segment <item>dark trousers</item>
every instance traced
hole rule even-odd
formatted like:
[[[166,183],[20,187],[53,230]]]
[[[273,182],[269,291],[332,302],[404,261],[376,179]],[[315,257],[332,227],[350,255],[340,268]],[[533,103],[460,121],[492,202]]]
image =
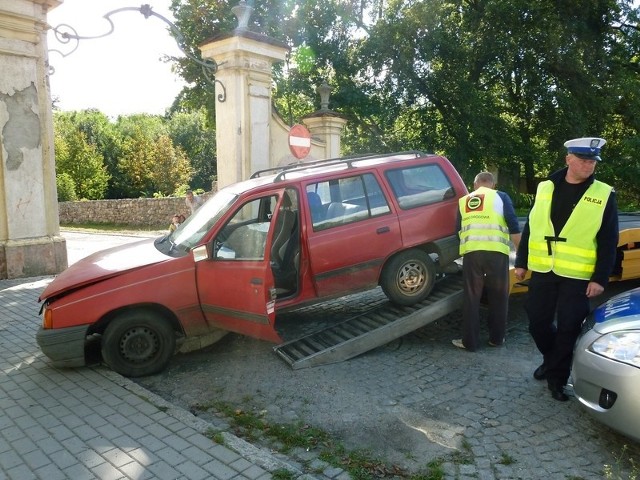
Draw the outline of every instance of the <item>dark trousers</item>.
[[[509,285],[509,256],[502,253],[487,251],[475,251],[467,253],[463,256],[463,284],[464,288],[462,332],[462,340],[466,349],[473,351],[478,348],[480,341],[480,304],[483,291],[486,292],[488,307],[487,321],[489,333],[489,340],[496,345],[502,344],[505,337],[508,309]]]
[[[590,304],[585,292],[589,281],[566,278],[552,273],[542,273],[532,272],[528,290],[528,296],[525,306],[529,320],[529,331],[544,359],[544,363],[547,368],[547,378],[549,385],[558,386],[564,386],[569,378],[574,346],[580,332],[582,323],[590,309]]]

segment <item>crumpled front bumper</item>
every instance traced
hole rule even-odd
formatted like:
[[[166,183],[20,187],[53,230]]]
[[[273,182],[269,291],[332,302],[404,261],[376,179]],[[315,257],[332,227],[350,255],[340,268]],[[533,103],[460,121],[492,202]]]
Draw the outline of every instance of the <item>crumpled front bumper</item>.
[[[45,329],[40,327],[36,335],[36,340],[42,351],[48,358],[52,360],[53,365],[57,367],[80,367],[86,365],[85,354],[85,347],[87,340],[88,325],[80,325],[82,326],[71,327],[60,329]]]

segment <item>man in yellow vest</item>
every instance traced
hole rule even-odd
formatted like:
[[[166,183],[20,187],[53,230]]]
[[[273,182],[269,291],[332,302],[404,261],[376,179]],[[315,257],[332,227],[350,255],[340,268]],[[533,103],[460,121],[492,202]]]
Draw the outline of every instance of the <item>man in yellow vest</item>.
[[[546,380],[553,399],[561,401],[569,400],[564,388],[569,377],[574,345],[580,332],[582,322],[590,310],[590,299],[602,294],[615,263],[618,234],[618,216],[615,192],[612,187],[593,178],[596,165],[601,160],[600,151],[606,140],[589,137],[567,141],[566,167],[550,175],[549,179],[539,184],[533,206],[523,232],[515,263],[515,277],[523,280],[528,269],[532,272],[525,308],[529,319],[529,331],[543,357],[543,362],[533,373],[536,380]]]
[[[504,344],[508,309],[509,285],[509,257],[511,240],[517,248],[520,239],[520,228],[511,199],[505,192],[495,190],[495,181],[491,172],[481,172],[474,179],[474,191],[459,200],[458,228],[460,240],[460,253],[463,258],[463,307],[462,338],[451,340],[455,346],[472,351],[477,350],[480,342],[480,315],[479,311],[482,294],[486,290],[488,306],[487,320],[489,333],[489,345],[495,347]]]

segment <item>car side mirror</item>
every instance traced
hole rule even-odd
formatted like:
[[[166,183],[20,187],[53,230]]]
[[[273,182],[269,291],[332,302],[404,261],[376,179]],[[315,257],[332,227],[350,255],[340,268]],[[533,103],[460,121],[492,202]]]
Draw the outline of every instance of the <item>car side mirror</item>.
[[[208,260],[209,258],[209,253],[206,244],[205,245],[201,245],[196,247],[192,249],[193,258],[196,263],[204,260]]]

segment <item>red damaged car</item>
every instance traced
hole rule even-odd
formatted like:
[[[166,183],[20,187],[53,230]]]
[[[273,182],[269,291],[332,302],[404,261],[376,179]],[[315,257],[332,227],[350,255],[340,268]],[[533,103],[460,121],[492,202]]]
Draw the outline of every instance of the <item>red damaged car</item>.
[[[458,241],[455,227],[458,199],[468,192],[462,180],[446,157],[416,152],[324,160],[257,172],[252,178],[221,189],[169,236],[149,239],[99,252],[79,261],[56,277],[41,294],[43,324],[36,335],[39,346],[56,366],[76,367],[101,360],[124,376],[143,376],[162,371],[176,351],[189,351],[212,344],[230,331],[273,342],[281,342],[275,327],[275,313],[380,286],[391,301],[404,306],[420,302],[429,295],[437,274],[458,259]]]

